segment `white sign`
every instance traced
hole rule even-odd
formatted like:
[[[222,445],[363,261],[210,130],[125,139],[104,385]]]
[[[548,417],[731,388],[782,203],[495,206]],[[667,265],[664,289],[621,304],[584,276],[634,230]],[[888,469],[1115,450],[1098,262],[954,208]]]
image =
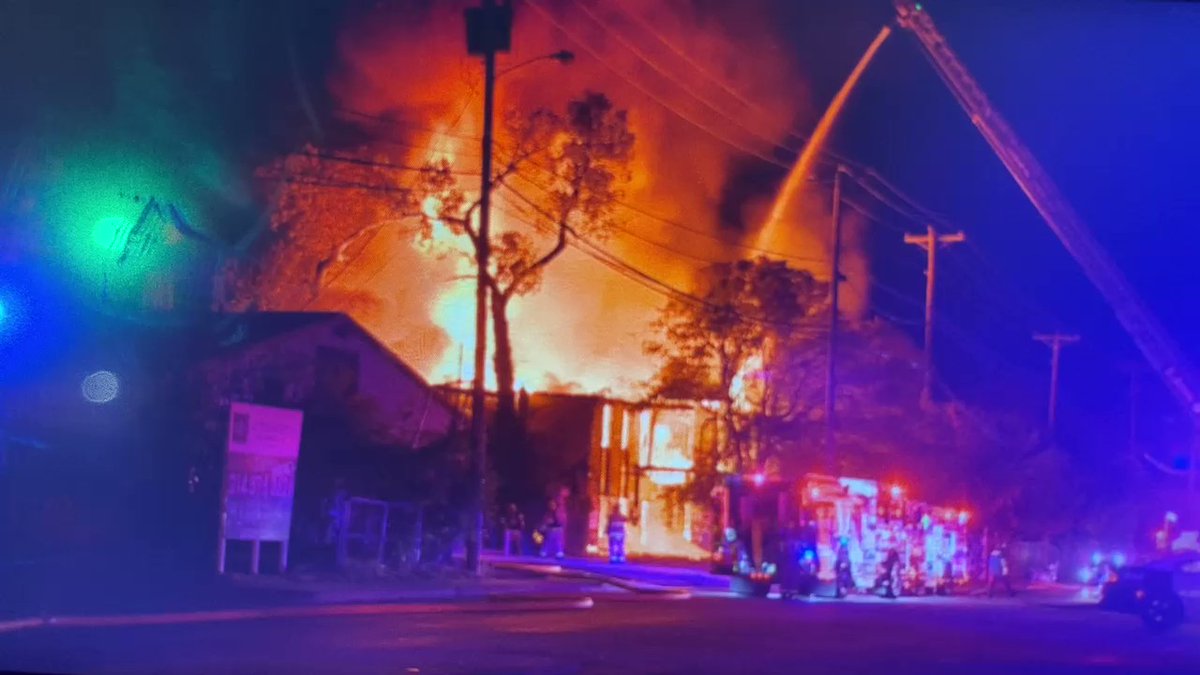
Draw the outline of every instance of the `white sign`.
[[[303,416],[300,411],[234,402],[231,406],[223,501],[223,540],[277,541],[285,542],[289,539],[293,502],[296,465],[300,446]]]
[[[297,459],[299,450],[303,417],[302,411],[235,402],[231,406],[231,420],[229,434],[229,452],[264,456]]]

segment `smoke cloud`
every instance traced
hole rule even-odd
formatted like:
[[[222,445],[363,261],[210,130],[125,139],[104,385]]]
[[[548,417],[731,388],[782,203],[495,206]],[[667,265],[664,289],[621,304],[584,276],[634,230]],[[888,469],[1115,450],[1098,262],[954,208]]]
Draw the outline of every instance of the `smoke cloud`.
[[[631,184],[626,189],[620,227],[602,246],[631,265],[678,289],[690,289],[697,271],[710,263],[755,255],[750,245],[784,170],[754,157],[774,157],[791,129],[816,119],[801,71],[772,27],[772,11],[766,2],[720,3],[676,0],[592,2],[585,0],[516,2],[512,53],[500,57],[499,71],[564,48],[577,54],[569,67],[550,61],[532,63],[500,78],[497,111],[527,111],[539,106],[561,109],[569,99],[587,90],[602,91],[628,113],[637,139]],[[462,11],[475,2],[440,2],[431,7],[401,2],[366,10],[347,24],[339,43],[340,65],[328,82],[338,104],[376,131],[385,128],[363,116],[388,116],[388,134],[407,163],[447,156],[461,169],[478,171],[482,69],[478,60],[466,55]],[[653,372],[655,364],[642,354],[641,344],[666,297],[570,248],[548,269],[541,290],[514,303],[511,316],[518,378],[531,388],[569,387],[626,394]],[[469,264],[453,256],[436,258],[403,236],[373,243],[356,271],[341,282],[367,288],[383,302],[374,329],[434,381],[458,378],[460,350],[472,351],[473,291]],[[801,227],[769,248],[790,254],[796,264],[823,275],[828,202],[817,190],[792,208]],[[516,227],[502,198],[496,209],[502,226]],[[472,376],[468,357],[464,376]]]

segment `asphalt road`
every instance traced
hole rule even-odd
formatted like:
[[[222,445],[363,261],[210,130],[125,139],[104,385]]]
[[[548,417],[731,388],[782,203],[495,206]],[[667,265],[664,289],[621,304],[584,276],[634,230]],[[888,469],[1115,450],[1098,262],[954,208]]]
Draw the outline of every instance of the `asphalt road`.
[[[591,610],[515,613],[479,613],[238,621],[218,623],[93,629],[46,628],[0,635],[0,669],[65,672],[162,673],[558,673],[957,673],[1200,672],[1200,627],[1194,626],[1164,637],[1147,634],[1136,619],[1098,612],[1095,608],[1049,608],[1008,601],[930,598],[897,601],[813,602],[719,598],[653,600],[634,595],[599,599]]]

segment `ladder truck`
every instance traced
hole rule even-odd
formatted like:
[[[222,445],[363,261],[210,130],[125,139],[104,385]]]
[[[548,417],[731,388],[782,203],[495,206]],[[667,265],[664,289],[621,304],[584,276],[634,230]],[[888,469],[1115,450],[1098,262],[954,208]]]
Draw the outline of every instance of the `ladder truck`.
[[[913,34],[936,71],[976,127],[1044,220],[1111,307],[1119,322],[1148,362],[1193,420],[1194,428],[1200,419],[1200,402],[1196,371],[1163,327],[1144,305],[1121,272],[1098,243],[1041,165],[999,113],[951,48],[921,4],[907,0],[894,0],[898,25]],[[1195,466],[1190,473],[1194,486]]]

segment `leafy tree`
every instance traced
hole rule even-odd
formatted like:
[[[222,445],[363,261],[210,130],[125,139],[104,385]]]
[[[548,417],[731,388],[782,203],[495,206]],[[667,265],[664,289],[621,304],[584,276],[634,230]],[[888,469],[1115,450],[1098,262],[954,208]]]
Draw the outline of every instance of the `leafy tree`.
[[[397,229],[401,236],[432,243],[445,230],[468,245],[460,253],[476,261],[481,242],[478,231],[478,179],[445,161],[417,167],[403,166],[390,147],[380,141],[349,151],[322,151],[311,146],[278,161],[259,172],[272,187],[270,233],[252,254],[227,266],[223,307],[230,309],[297,309],[309,306],[329,281],[331,271],[347,263],[383,228]],[[488,240],[493,254],[486,274],[495,342],[494,365],[499,390],[495,440],[500,447],[512,446],[518,435],[514,361],[508,312],[513,298],[538,291],[546,268],[562,254],[572,237],[602,237],[610,228],[622,184],[627,181],[634,142],[625,111],[617,110],[604,94],[589,92],[567,104],[563,113],[547,109],[508,115],[497,140],[499,164],[491,179],[497,199],[505,198],[518,221],[498,218]],[[370,297],[348,296],[339,300],[363,311],[372,309]]]
[[[827,352],[822,337],[811,330],[812,319],[825,310],[823,288],[781,264],[759,260],[716,266],[708,271],[697,300],[674,300],[657,323],[661,336],[647,348],[664,359],[650,392],[657,397],[720,401],[721,442],[710,453],[701,448],[688,483],[682,490],[686,498],[704,504],[723,471],[743,471],[774,464],[786,476],[797,476],[823,468]],[[1018,414],[974,408],[948,397],[932,406],[920,405],[922,356],[909,337],[882,321],[868,321],[846,326],[839,342],[835,472],[886,481],[901,481],[919,498],[941,503],[971,505],[991,523],[1010,532],[1055,534],[1069,528],[1079,505],[1069,496],[1070,468],[1060,451],[1046,448],[1035,424]],[[765,276],[775,281],[774,293],[762,295],[754,281]]]
[[[510,228],[500,233],[493,245],[495,264],[489,279],[492,318],[496,345],[494,362],[498,388],[498,420],[502,437],[507,431],[504,427],[516,421],[515,373],[507,309],[514,297],[535,292],[542,282],[544,269],[564,251],[571,237],[603,237],[611,227],[622,183],[628,180],[634,142],[625,111],[617,111],[604,94],[590,93],[568,104],[565,116],[542,109],[525,120],[515,118],[510,121],[513,136],[520,140],[516,157],[526,155],[530,164],[541,175],[515,174],[522,184],[535,186],[536,197],[525,196],[507,176],[499,179],[526,208],[526,217],[533,219],[553,241],[548,247],[531,234]]]
[[[369,237],[380,229],[418,221],[421,211],[411,172],[400,171],[388,154],[372,154],[367,147],[348,152],[324,153],[311,145],[258,171],[270,193],[268,231],[241,257],[230,260],[225,271],[219,305],[229,311],[264,310],[299,310],[311,304],[328,283],[330,270],[348,261],[368,243]],[[430,191],[453,180],[447,164],[424,166],[415,182]],[[407,231],[410,236],[417,230],[411,227]]]
[[[704,270],[696,296],[671,299],[653,326],[660,336],[646,344],[646,352],[661,359],[661,368],[651,386],[652,397],[717,401],[720,405],[720,456],[713,466],[729,461],[740,471],[747,468],[751,450],[739,421],[753,406],[745,379],[765,370],[761,365],[814,336],[810,325],[825,305],[826,289],[808,273],[765,258],[716,264]],[[758,407],[766,406],[772,386],[759,387]]]

